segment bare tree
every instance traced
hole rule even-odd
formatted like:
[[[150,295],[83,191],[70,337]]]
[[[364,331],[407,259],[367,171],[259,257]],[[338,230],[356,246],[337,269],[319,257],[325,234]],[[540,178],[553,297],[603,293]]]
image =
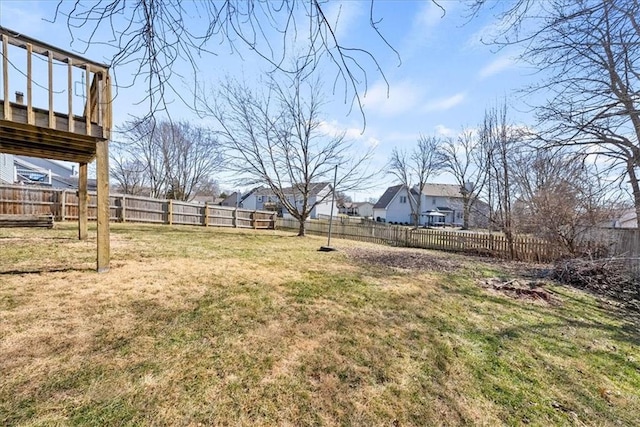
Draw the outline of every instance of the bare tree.
[[[406,190],[408,200],[410,205],[412,218],[415,227],[419,227],[423,194],[424,189],[430,178],[439,173],[442,169],[442,165],[438,156],[438,152],[441,142],[438,138],[433,136],[429,137],[420,135],[416,146],[409,152],[395,148],[392,152],[391,158],[388,167],[388,173],[396,177]],[[415,187],[415,198],[412,193]]]
[[[207,129],[192,125],[188,122],[157,121],[150,119],[135,119],[127,123],[119,129],[125,140],[120,146],[122,150],[126,150],[130,158],[129,162],[136,162],[144,166],[144,173],[152,197],[165,197],[181,200],[190,200],[200,186],[205,185],[212,179],[213,174],[220,170],[222,162],[221,148],[216,137]]]
[[[459,185],[463,203],[463,229],[469,229],[471,209],[483,189],[487,174],[486,158],[482,152],[482,147],[478,135],[474,132],[464,128],[461,133],[456,139],[448,138],[441,143],[437,154],[437,158],[443,170],[450,173]]]
[[[345,192],[360,188],[372,176],[367,170],[367,164],[372,152],[366,149],[359,155],[354,155],[354,143],[346,140],[344,132],[334,135],[328,134],[323,130],[321,89],[318,82],[305,82],[300,75],[291,76],[284,82],[278,82],[272,74],[265,85],[264,92],[255,92],[245,84],[229,79],[220,85],[219,91],[211,98],[217,100],[215,105],[202,105],[221,125],[220,136],[226,148],[226,167],[238,177],[242,184],[265,184],[277,197],[280,203],[299,223],[299,236],[305,236],[305,224],[315,206],[332,196],[332,191],[321,195],[316,194],[319,184],[332,182],[337,167],[336,189]]]
[[[345,100],[349,99],[362,110],[361,93],[367,89],[367,68],[372,67],[387,81],[374,55],[364,48],[346,45],[338,38],[339,19],[329,13],[327,3],[320,0],[297,1],[293,0],[272,1],[268,0],[208,0],[189,2],[178,0],[99,0],[66,2],[60,0],[53,20],[64,19],[70,32],[74,49],[83,51],[93,44],[101,44],[114,52],[110,62],[111,67],[134,63],[137,68],[132,81],[123,84],[129,87],[143,82],[147,87],[147,100],[150,106],[150,114],[167,107],[167,92],[181,99],[188,105],[194,106],[193,102],[183,97],[184,90],[174,78],[181,78],[178,70],[185,65],[191,68],[191,77],[196,79],[200,72],[200,58],[216,56],[222,45],[231,53],[242,55],[243,51],[256,54],[276,69],[286,73],[310,75],[321,64],[329,64],[335,71],[335,84],[342,84]],[[368,23],[373,35],[399,58],[398,54],[389,44],[379,30],[380,19],[376,16],[372,0],[369,8]],[[294,64],[293,69],[285,64]]]
[[[480,134],[480,138],[486,170],[486,179],[485,192],[490,208],[490,225],[497,225],[506,237],[511,257],[515,258],[514,237],[514,225],[512,219],[512,202],[514,198],[515,190],[511,175],[511,167],[513,160],[513,153],[521,144],[522,132],[509,122],[507,118],[507,106],[504,102],[502,105],[491,108],[486,111]]]
[[[497,17],[507,24],[494,41],[502,45],[518,43],[524,48],[521,58],[544,71],[541,75],[547,76],[529,90],[543,92],[548,102],[536,107],[541,129],[547,147],[571,146],[590,154],[608,158],[615,169],[608,172],[627,177],[634,198],[636,215],[640,218],[640,113],[640,50],[638,46],[640,42],[640,2],[632,0],[553,0],[542,2],[531,0],[519,0],[509,4]],[[474,13],[487,4],[486,0],[471,1]]]
[[[603,223],[609,216],[617,202],[617,193],[611,189],[610,183],[604,182],[596,164],[589,162],[583,155],[563,149],[543,150],[533,148],[526,151],[520,149],[518,157],[514,159],[511,166],[514,184],[517,188],[518,196],[514,204],[514,218],[515,228],[520,232],[539,236],[554,244],[566,253],[575,255],[579,252],[591,229]]]
[[[130,155],[126,145],[118,141],[113,141],[110,150],[110,174],[116,184],[118,191],[125,194],[136,195],[142,195],[148,189],[147,176],[145,172],[146,168],[144,163],[138,159],[134,158]]]

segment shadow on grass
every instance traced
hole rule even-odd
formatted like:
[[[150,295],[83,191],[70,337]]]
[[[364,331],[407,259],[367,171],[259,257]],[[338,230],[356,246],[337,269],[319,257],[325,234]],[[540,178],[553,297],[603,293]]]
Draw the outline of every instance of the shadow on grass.
[[[53,267],[55,268],[25,269],[20,269],[12,270],[0,271],[0,276],[7,275],[17,275],[40,274],[50,273],[71,272],[94,272],[97,270],[95,268],[83,267]]]
[[[640,317],[637,313],[623,308],[610,306],[603,304],[596,304],[573,295],[569,292],[558,292],[551,289],[547,289],[563,302],[561,306],[548,306],[534,305],[522,300],[513,299],[507,296],[493,295],[479,288],[475,289],[471,286],[457,286],[447,287],[447,293],[456,294],[472,300],[472,304],[489,302],[513,310],[519,311],[537,317],[541,315],[549,319],[548,321],[535,323],[528,322],[519,326],[512,326],[502,330],[498,335],[507,336],[518,336],[522,332],[528,332],[535,331],[538,335],[548,331],[547,337],[551,339],[560,339],[553,332],[560,328],[592,329],[604,332],[614,340],[630,343],[635,346],[640,346]],[[598,318],[599,313],[620,325],[615,325],[603,322],[603,318]],[[588,294],[597,301],[598,297]]]
[[[71,237],[49,236],[35,236],[31,235],[29,236],[0,236],[0,240],[9,240],[32,241],[32,240],[37,241],[43,240],[50,241],[61,241],[65,242],[74,241],[81,241],[76,237]]]

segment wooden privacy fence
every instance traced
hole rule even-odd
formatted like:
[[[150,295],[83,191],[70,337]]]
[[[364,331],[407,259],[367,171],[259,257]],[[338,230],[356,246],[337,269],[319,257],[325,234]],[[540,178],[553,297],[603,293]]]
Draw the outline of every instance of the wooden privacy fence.
[[[451,231],[427,229],[413,229],[406,227],[374,223],[366,224],[354,224],[346,222],[335,221],[332,226],[332,236],[354,240],[406,247],[462,252],[506,258],[510,258],[510,252],[508,242],[504,235],[463,231]],[[548,262],[556,259],[562,255],[553,245],[543,240],[527,236],[516,236],[514,240],[515,259],[523,261],[534,262]],[[328,235],[328,222],[322,221],[309,221],[306,227],[307,233],[319,235]],[[297,230],[298,224],[297,220],[278,218],[278,228]]]
[[[247,210],[206,204],[194,203],[118,194],[111,194],[109,198],[110,220],[116,222],[152,223],[175,225],[192,225],[263,229],[275,229],[276,212]],[[0,215],[36,215],[51,214],[57,221],[78,220],[78,196],[76,191],[26,186],[0,185]],[[95,220],[97,215],[96,194],[89,191],[88,216],[90,220]]]

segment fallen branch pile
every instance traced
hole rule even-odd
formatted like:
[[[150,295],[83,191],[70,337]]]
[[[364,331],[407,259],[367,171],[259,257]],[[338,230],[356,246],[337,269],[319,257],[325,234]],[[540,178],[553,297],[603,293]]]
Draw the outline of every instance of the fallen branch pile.
[[[554,278],[560,282],[581,289],[587,290],[621,302],[628,307],[640,311],[640,278],[629,270],[622,260],[610,259],[572,259],[560,261],[556,264],[554,271]]]

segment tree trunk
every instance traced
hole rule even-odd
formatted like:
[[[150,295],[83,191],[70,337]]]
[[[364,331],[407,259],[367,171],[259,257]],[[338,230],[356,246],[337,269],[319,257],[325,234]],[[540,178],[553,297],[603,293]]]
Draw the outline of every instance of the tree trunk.
[[[469,229],[470,206],[470,198],[468,197],[463,197],[463,229],[465,230]]]
[[[302,219],[298,219],[299,223],[299,229],[298,236],[301,237],[305,237],[306,235],[306,218]]]
[[[634,206],[636,214],[637,221],[640,221],[640,186],[633,162],[629,161],[627,164],[627,172],[629,176],[630,184],[632,188],[632,192],[634,199]]]

